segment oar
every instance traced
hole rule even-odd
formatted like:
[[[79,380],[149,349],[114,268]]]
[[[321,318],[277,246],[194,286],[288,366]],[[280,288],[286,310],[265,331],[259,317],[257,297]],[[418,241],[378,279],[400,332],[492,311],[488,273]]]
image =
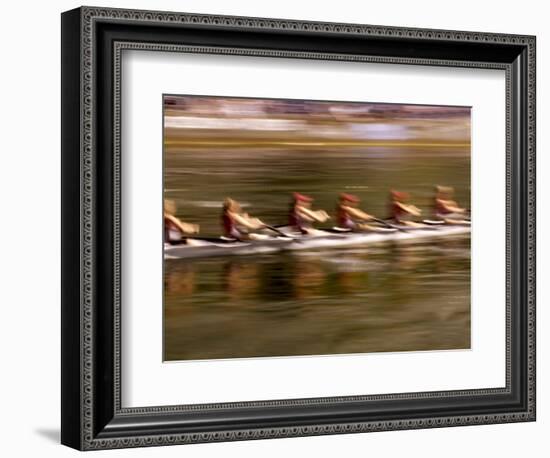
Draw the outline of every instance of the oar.
[[[295,238],[290,235],[285,233],[273,226],[272,226],[265,224],[262,226],[278,234],[283,237],[288,238]]]
[[[273,226],[267,225],[264,224],[263,228],[269,229],[273,231],[283,237],[289,239],[293,240],[296,243],[301,243],[302,241],[300,236],[294,236],[290,234],[285,233]]]
[[[378,218],[374,217],[371,216],[371,219],[376,222],[380,223],[389,228],[393,228],[398,230],[400,231],[407,232],[407,229],[394,225],[383,220]]]

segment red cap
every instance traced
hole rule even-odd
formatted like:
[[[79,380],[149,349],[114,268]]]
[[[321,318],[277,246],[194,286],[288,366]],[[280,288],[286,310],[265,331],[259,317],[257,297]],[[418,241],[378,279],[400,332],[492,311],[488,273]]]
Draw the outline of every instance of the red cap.
[[[310,197],[296,192],[294,192],[293,195],[294,200],[297,201],[308,202],[312,202],[313,200],[314,199]]]
[[[408,193],[404,192],[396,191],[397,190],[392,190],[391,193],[391,195],[394,200],[400,201],[404,201],[408,200],[410,196]]]
[[[351,203],[356,203],[360,202],[360,199],[356,196],[351,194],[345,193],[341,193],[340,195],[340,199],[344,201],[353,202]]]

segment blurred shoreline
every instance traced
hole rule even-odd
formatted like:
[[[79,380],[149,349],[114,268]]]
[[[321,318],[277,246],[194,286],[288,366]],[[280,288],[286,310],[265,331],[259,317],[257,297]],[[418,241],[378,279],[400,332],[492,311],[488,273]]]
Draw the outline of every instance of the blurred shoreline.
[[[197,148],[221,147],[230,148],[272,147],[281,148],[376,147],[421,147],[434,148],[443,147],[469,149],[471,141],[470,134],[470,107],[427,106],[349,102],[329,102],[294,100],[256,99],[230,98],[224,97],[173,96],[165,98],[164,123],[164,144],[167,151],[188,147]]]
[[[462,142],[456,141],[438,142],[426,140],[403,141],[387,140],[349,140],[341,139],[319,141],[304,139],[282,140],[274,139],[242,139],[216,136],[216,139],[208,138],[193,138],[188,132],[185,138],[177,138],[167,130],[164,144],[167,151],[173,151],[184,147],[197,148],[208,148],[212,147],[221,148],[273,148],[278,147],[283,148],[287,147],[298,148],[315,148],[313,149],[336,147],[416,147],[439,148],[453,148],[468,149],[467,154],[469,154],[470,142]]]

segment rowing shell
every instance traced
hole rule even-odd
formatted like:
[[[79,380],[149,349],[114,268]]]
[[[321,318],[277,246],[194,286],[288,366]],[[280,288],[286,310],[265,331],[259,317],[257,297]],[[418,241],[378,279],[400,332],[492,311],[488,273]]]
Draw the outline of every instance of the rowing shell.
[[[392,230],[387,230],[379,232],[368,232],[362,233],[319,230],[313,235],[300,235],[294,234],[287,228],[281,228],[289,237],[273,237],[265,240],[237,241],[229,241],[221,239],[193,239],[190,244],[174,245],[165,244],[164,253],[166,259],[189,259],[219,256],[263,254],[287,251],[337,247],[353,245],[363,245],[388,241],[402,241],[465,234],[470,233],[470,225],[440,225],[412,229],[403,227],[404,231]]]

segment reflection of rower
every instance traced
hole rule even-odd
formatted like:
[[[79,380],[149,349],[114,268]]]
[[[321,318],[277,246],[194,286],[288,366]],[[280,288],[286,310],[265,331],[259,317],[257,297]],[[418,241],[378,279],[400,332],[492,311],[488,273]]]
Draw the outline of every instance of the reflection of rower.
[[[392,190],[390,193],[390,216],[396,223],[412,227],[422,227],[425,225],[411,221],[411,218],[420,216],[421,210],[417,207],[411,204],[407,203],[410,197],[408,193]]]
[[[379,229],[378,227],[363,223],[366,221],[371,221],[375,219],[372,215],[370,215],[358,208],[358,204],[360,200],[357,196],[346,193],[341,193],[339,196],[339,200],[336,208],[337,224],[338,228],[354,231],[375,231]],[[358,222],[355,220],[363,221],[363,222]]]
[[[243,212],[239,203],[228,197],[224,200],[223,206],[222,219],[222,223],[225,237],[230,239],[243,240],[252,239],[257,240],[267,238],[267,236],[259,234],[255,234],[248,232],[264,228],[265,224],[260,219],[251,217],[247,214]]]
[[[316,211],[311,209],[311,203],[313,202],[313,198],[299,193],[293,193],[293,200],[290,207],[289,216],[289,224],[293,229],[304,234],[312,233],[316,230],[311,227],[313,222],[325,222],[331,217],[323,210],[318,210]]]
[[[163,212],[164,214],[164,237],[165,243],[174,244],[186,243],[185,235],[195,234],[199,232],[199,225],[187,223],[183,222],[175,216],[176,209],[176,205],[174,201],[165,199]]]
[[[466,209],[459,207],[456,201],[453,200],[454,190],[452,187],[442,186],[435,186],[434,207],[434,215],[436,219],[442,220],[449,224],[465,223],[465,217]]]

